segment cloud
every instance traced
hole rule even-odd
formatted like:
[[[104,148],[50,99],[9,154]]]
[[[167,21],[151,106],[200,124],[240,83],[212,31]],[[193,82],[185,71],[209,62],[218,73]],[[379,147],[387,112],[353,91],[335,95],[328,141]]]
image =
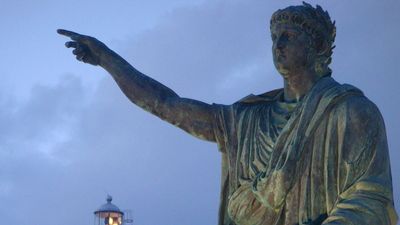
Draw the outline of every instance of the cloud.
[[[85,96],[79,78],[69,75],[65,75],[56,86],[46,86],[38,85],[32,88],[29,100],[23,103],[16,103],[14,98],[5,97],[5,93],[2,93],[3,99],[0,110],[1,135],[0,140],[0,163],[1,167],[0,174],[0,216],[8,218],[4,220],[26,224],[31,220],[39,219],[41,213],[45,214],[45,208],[35,208],[37,204],[46,205],[47,200],[52,199],[51,188],[60,181],[59,176],[68,164],[70,159],[59,156],[58,146],[67,141],[73,130],[75,119],[84,103]],[[19,216],[22,212],[26,212],[29,218]]]
[[[1,133],[3,134],[0,138],[1,143],[4,150],[14,154],[30,154],[34,152],[40,152],[48,157],[52,157],[51,145],[66,141],[73,126],[76,113],[82,107],[84,99],[83,89],[78,78],[71,75],[65,75],[62,79],[56,86],[52,87],[37,85],[32,88],[30,99],[21,105],[17,105],[13,102],[3,103],[1,112],[2,116],[2,120]]]

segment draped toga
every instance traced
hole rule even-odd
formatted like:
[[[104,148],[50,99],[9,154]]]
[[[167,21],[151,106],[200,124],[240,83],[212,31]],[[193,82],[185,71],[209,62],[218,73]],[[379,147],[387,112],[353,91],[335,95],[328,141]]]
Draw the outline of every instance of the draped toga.
[[[251,95],[231,105],[215,105],[214,133],[222,156],[221,198],[219,216],[219,225],[284,225],[307,224],[396,224],[397,217],[393,204],[391,173],[385,129],[382,117],[377,107],[356,88],[350,85],[340,84],[329,77],[320,79],[299,103],[284,103],[283,98],[283,90],[279,89],[262,95]]]

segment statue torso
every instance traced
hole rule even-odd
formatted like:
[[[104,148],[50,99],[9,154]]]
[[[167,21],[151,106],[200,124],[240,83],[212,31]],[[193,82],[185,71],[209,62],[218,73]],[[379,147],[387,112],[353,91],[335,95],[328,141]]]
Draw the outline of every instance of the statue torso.
[[[237,177],[240,183],[253,181],[256,175],[261,171],[265,170],[269,163],[270,157],[274,147],[274,145],[281,131],[287,122],[297,103],[287,103],[283,101],[281,96],[278,96],[277,100],[246,108],[242,110],[238,116],[239,118],[240,130],[237,134],[240,136],[239,141],[238,169]]]

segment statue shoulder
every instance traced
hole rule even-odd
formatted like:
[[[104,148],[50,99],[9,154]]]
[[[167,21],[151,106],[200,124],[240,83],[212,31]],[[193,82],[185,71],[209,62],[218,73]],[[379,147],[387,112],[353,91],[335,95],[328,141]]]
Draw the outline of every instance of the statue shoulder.
[[[347,140],[343,145],[343,157],[347,163],[361,163],[368,160],[363,159],[376,150],[373,146],[376,143],[382,140],[386,140],[385,127],[383,118],[377,106],[373,102],[363,95],[350,95],[344,99],[331,115],[335,116],[338,123],[338,131],[343,131],[339,135],[343,137],[343,140]]]
[[[349,95],[339,104],[337,108],[345,113],[347,118],[352,122],[358,123],[358,121],[362,122],[363,121],[368,123],[373,122],[378,120],[382,120],[382,116],[378,108],[375,103],[374,103],[364,95],[360,92],[358,92],[362,94]],[[368,124],[363,123],[366,125]]]
[[[271,91],[258,95],[251,94],[243,98],[236,102],[237,103],[242,104],[240,103],[246,104],[250,104],[264,102],[269,102],[276,101],[280,96],[283,92],[283,89],[276,89]]]

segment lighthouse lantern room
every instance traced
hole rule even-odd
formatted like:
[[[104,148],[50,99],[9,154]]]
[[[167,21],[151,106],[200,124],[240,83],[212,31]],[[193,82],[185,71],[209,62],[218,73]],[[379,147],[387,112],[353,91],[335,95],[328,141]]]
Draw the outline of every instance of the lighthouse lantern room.
[[[107,203],[106,203],[101,206],[94,212],[95,216],[95,225],[122,225],[124,220],[124,213],[115,205],[111,203],[112,201],[112,197],[108,194],[106,201],[107,199]]]

